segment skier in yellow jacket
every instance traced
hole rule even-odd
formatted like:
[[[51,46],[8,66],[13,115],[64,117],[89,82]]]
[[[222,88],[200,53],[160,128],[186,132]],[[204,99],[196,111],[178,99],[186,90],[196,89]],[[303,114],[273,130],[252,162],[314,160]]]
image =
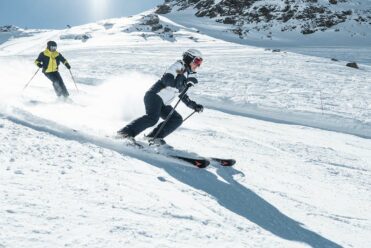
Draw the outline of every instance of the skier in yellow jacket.
[[[67,98],[69,94],[61,76],[58,71],[58,67],[61,62],[69,69],[72,68],[67,61],[57,50],[57,43],[54,41],[47,41],[47,47],[44,51],[40,53],[38,57],[35,61],[35,64],[40,68],[42,68],[43,73],[47,78],[53,82],[53,86],[56,93],[58,97],[62,97]]]

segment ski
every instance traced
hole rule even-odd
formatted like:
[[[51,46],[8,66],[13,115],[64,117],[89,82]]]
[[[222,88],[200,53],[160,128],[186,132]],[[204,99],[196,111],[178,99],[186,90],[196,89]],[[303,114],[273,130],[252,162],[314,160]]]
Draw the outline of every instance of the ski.
[[[211,158],[209,159],[218,163],[222,166],[227,166],[225,167],[232,166],[236,163],[236,160],[232,159],[215,158],[214,158]]]
[[[210,163],[211,162],[207,159],[201,158],[196,158],[186,157],[175,155],[164,155],[166,156],[180,160],[187,162],[199,168],[206,168]]]
[[[143,151],[148,152],[153,152],[157,154],[160,154],[166,157],[172,158],[186,162],[191,164],[199,168],[205,168],[210,164],[210,160],[203,158],[183,156],[175,154],[167,154],[159,151],[157,150],[156,152],[156,146],[154,146],[146,145],[141,142],[139,142],[134,139],[123,138],[124,141],[125,139],[127,143],[125,145],[134,147]],[[173,151],[173,148],[169,149]],[[152,151],[147,149],[153,149]]]
[[[228,159],[212,157],[208,158],[200,157],[199,156],[187,155],[183,156],[183,155],[174,154],[177,150],[171,147],[172,148],[168,148],[168,150],[173,152],[173,154],[164,152],[156,151],[151,151],[160,154],[161,154],[167,157],[178,159],[191,164],[199,168],[206,168],[211,162],[215,162],[222,166],[227,167],[233,166],[236,162],[236,160],[232,159]],[[123,138],[128,142],[124,145],[132,146],[141,150],[146,151],[148,152],[148,148],[157,148],[154,146],[147,145],[140,142],[139,142],[134,139],[129,139]]]

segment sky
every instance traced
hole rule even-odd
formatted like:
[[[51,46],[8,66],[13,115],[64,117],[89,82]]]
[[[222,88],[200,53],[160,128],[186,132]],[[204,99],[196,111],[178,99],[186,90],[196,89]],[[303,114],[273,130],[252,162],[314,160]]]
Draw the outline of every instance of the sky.
[[[152,8],[164,2],[164,0],[0,0],[0,26],[5,25],[15,25],[24,28],[40,28],[61,29],[65,28],[67,24],[73,26],[97,21],[103,19],[133,15]]]

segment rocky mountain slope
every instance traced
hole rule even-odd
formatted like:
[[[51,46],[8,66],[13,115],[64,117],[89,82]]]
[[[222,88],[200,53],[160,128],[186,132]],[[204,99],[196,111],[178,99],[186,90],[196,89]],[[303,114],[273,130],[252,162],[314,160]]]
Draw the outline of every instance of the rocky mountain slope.
[[[0,26],[0,32],[5,32],[3,33],[7,32],[11,32],[18,31],[19,29],[18,27],[11,25],[3,25],[5,26]]]
[[[231,25],[230,31],[236,34],[242,39],[248,37],[250,32],[264,32],[269,39],[273,36],[275,32],[289,32],[291,31],[307,35],[323,31],[329,31],[338,32],[344,29],[351,35],[367,35],[367,32],[355,32],[354,27],[362,27],[362,30],[369,29],[371,25],[371,1],[349,0],[285,0],[281,1],[275,0],[271,1],[263,0],[165,0],[164,4],[158,7],[157,13],[164,14],[174,11],[182,11],[188,9],[194,9],[196,17],[208,17],[213,19],[217,22]],[[347,24],[347,27],[342,26],[338,24]]]

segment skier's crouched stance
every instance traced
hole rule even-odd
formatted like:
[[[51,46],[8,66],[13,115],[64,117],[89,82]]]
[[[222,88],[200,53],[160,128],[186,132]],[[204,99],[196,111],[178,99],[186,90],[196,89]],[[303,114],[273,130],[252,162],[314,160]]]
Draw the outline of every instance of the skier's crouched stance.
[[[155,83],[145,94],[144,101],[146,114],[143,116],[133,121],[117,132],[120,137],[132,139],[146,129],[154,125],[158,122],[159,118],[166,119],[171,112],[174,111],[162,129],[163,122],[159,123],[155,129],[147,135],[147,138],[154,143],[161,145],[166,143],[163,139],[181,125],[183,121],[182,117],[170,104],[177,96],[181,97],[182,101],[190,108],[198,112],[203,112],[203,106],[191,100],[190,99],[187,94],[180,95],[185,89],[198,83],[198,82],[195,76],[197,68],[201,65],[203,60],[201,52],[195,49],[190,49],[183,53],[183,60],[179,60],[168,68],[160,80]]]
[[[62,96],[66,99],[69,95],[69,94],[61,76],[58,71],[58,67],[61,61],[69,70],[71,67],[65,58],[61,54],[57,52],[57,43],[54,41],[48,41],[46,51],[41,52],[38,57],[35,61],[35,63],[40,69],[41,67],[43,72],[48,79],[52,81],[55,92],[59,98]]]

